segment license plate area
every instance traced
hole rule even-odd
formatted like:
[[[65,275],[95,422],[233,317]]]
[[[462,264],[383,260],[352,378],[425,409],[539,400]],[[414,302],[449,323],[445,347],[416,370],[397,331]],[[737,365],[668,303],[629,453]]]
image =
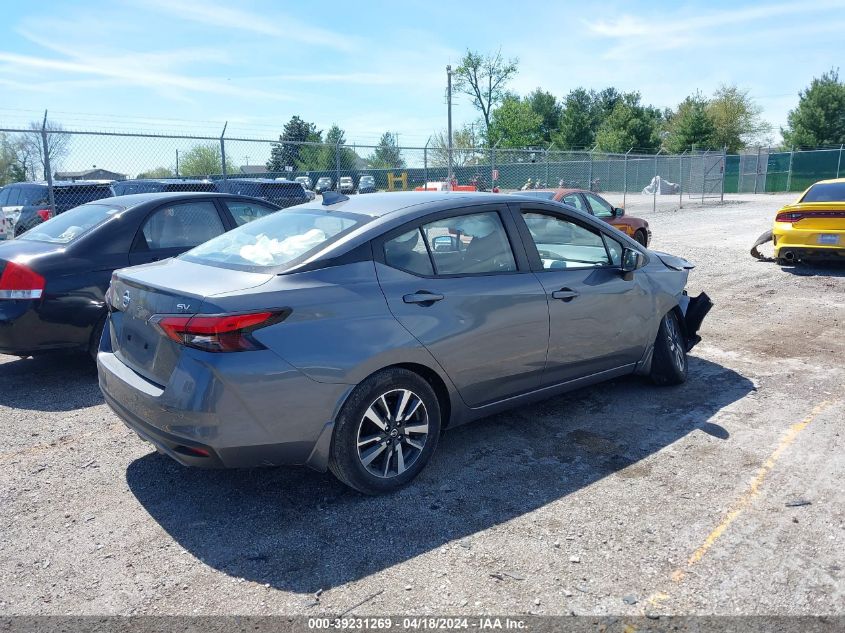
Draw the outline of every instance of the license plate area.
[[[817,243],[820,245],[838,245],[840,236],[837,234],[819,234],[817,238]]]

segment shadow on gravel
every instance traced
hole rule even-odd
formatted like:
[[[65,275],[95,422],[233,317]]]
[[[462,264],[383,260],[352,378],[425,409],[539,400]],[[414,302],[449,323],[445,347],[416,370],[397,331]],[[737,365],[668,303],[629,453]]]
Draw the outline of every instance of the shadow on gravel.
[[[628,378],[583,390],[445,432],[432,462],[409,487],[391,496],[368,498],[345,488],[330,475],[294,468],[239,471],[208,471],[187,469],[154,452],[128,465],[127,485],[154,520],[186,550],[206,564],[225,573],[298,593],[310,593],[356,580],[534,510],[616,472],[628,479],[649,476],[649,466],[629,467],[698,428],[721,440],[730,437],[726,430],[709,420],[717,411],[755,390],[752,382],[731,370],[701,359],[690,358],[690,381],[678,388],[657,388],[639,378]],[[684,459],[677,459],[674,466],[683,478]]]
[[[831,261],[829,262],[802,262],[796,265],[784,266],[780,266],[783,271],[796,276],[845,277],[845,262]]]
[[[0,406],[27,410],[46,411],[68,411],[90,407],[103,403],[103,398],[98,386],[96,365],[86,354],[47,354],[31,358],[11,360],[0,364]]]

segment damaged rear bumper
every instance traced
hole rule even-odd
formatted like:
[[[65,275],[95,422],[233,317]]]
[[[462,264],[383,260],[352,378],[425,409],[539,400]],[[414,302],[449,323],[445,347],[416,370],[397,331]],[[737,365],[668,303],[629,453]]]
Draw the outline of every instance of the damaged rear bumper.
[[[684,316],[683,322],[687,341],[687,351],[689,351],[702,339],[698,335],[698,331],[705,317],[714,305],[706,293],[702,292],[698,296],[690,297],[684,293],[683,298],[679,305]]]

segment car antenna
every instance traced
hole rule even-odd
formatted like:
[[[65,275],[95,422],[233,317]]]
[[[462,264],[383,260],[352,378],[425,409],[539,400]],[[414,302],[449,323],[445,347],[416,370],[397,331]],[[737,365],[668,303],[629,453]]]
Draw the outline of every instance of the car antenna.
[[[332,191],[322,193],[322,206],[330,206],[341,202],[348,201],[349,197],[345,195]]]

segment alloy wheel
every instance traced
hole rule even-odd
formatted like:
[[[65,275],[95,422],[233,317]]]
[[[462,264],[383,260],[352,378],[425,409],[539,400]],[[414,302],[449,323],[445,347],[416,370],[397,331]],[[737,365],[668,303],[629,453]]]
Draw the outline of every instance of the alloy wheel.
[[[682,371],[684,367],[684,354],[685,354],[683,337],[677,324],[675,316],[667,315],[666,320],[666,331],[671,358],[677,369]]]
[[[391,478],[400,475],[410,468],[419,458],[427,442],[429,429],[429,417],[424,403],[418,395],[407,389],[396,389],[384,393],[373,401],[366,410],[358,426],[357,439],[358,456],[361,463],[369,473],[381,478]]]

